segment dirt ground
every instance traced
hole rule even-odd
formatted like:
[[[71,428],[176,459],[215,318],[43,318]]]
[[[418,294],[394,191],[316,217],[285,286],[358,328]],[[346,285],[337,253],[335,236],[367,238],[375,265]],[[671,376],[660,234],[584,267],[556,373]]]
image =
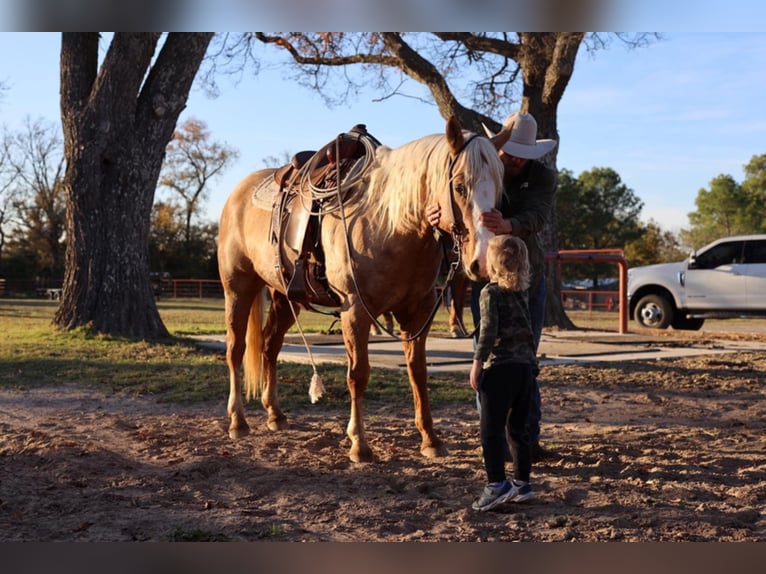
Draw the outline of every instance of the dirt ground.
[[[411,407],[367,403],[366,418],[368,435],[378,461],[358,465],[347,460],[346,412],[312,409],[288,413],[292,428],[282,433],[268,432],[260,405],[249,403],[250,436],[235,443],[226,436],[225,383],[220,401],[189,406],[160,403],[151,398],[131,398],[75,387],[0,392],[0,541],[175,541],[179,540],[250,541],[766,541],[766,352],[729,354],[670,360],[544,367],[540,378],[544,409],[543,439],[560,457],[532,468],[536,499],[482,514],[469,508],[484,484],[475,407],[471,404],[434,408],[435,426],[448,445],[449,456],[433,460],[421,458]]]

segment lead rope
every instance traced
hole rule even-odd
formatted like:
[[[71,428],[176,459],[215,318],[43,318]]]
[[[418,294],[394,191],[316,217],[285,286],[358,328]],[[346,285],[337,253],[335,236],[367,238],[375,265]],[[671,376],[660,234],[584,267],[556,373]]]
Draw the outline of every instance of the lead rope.
[[[432,322],[442,302],[442,298],[437,298],[433,307],[427,319],[418,331],[413,335],[407,338],[398,337],[386,327],[382,325],[378,319],[372,313],[367,306],[362,296],[357,283],[351,255],[349,235],[345,212],[342,203],[339,211],[345,233],[345,245],[350,267],[350,275],[356,293],[363,308],[373,322],[381,331],[386,333],[394,339],[400,340],[403,342],[410,342],[421,336],[426,329]],[[461,249],[462,237],[458,234],[453,234],[453,241],[458,259],[451,263],[446,282],[451,282],[455,271],[461,262]],[[337,192],[340,193],[340,187]]]
[[[302,327],[298,318],[298,314],[295,310],[294,304],[291,300],[287,299],[293,317],[300,336],[306,349],[313,372],[309,387],[308,393],[312,404],[316,403],[324,394],[326,389],[320,376],[308,342]],[[279,273],[283,288],[287,294],[287,286],[283,274]]]
[[[363,299],[356,280],[350,248],[350,241],[344,206],[341,197],[341,186],[339,181],[336,191],[338,195],[338,206],[345,233],[345,244],[347,257],[349,261],[351,278],[357,295],[362,306],[372,321],[381,331],[386,333],[393,338],[407,343],[420,337],[433,320],[442,302],[442,298],[437,298],[433,308],[425,322],[415,334],[407,338],[398,337],[386,327],[382,325],[369,309]],[[455,161],[460,152],[477,136],[475,134],[466,140],[454,156],[450,160],[448,165],[450,190],[449,197],[449,206],[452,222],[450,233],[453,239],[453,245],[456,255],[456,260],[450,263],[450,268],[444,284],[450,284],[457,268],[461,265],[462,257],[462,243],[463,235],[457,226],[452,203],[452,170]],[[439,242],[439,230],[435,228],[434,233]]]
[[[313,160],[308,164],[310,168],[305,170],[303,180],[310,189],[312,200],[317,199],[321,206],[334,190],[338,198],[338,205],[328,211],[320,207],[318,212],[314,213],[312,208],[305,208],[312,214],[319,215],[339,209],[343,212],[343,198],[342,189],[343,183],[352,182],[346,187],[351,187],[357,183],[370,166],[374,157],[374,149],[371,142],[366,138],[359,138],[365,147],[365,156],[360,169],[358,160],[354,166],[351,173],[342,179],[339,166],[337,173],[337,184],[335,189],[323,190],[313,185],[308,177]],[[307,353],[313,372],[308,393],[312,404],[316,403],[324,394],[326,390],[313,357],[310,346],[304,332],[292,301],[287,299],[291,312]],[[340,158],[340,136],[335,139],[336,149],[336,158]],[[284,291],[287,292],[284,275],[279,273]],[[304,202],[303,194],[299,194],[300,200]],[[344,216],[344,228],[348,234]]]
[[[322,207],[315,213],[312,207],[306,207],[303,194],[299,194],[303,207],[313,215],[320,215],[331,212],[337,209],[343,210],[342,183],[350,179],[350,186],[355,185],[369,168],[374,157],[374,149],[371,142],[366,138],[358,138],[365,147],[365,156],[360,169],[358,160],[350,172],[342,179],[339,164],[337,170],[337,184],[335,190],[330,189],[324,190],[313,185],[308,176],[314,163],[315,157],[305,165],[309,166],[304,170],[301,180],[311,191],[312,203],[316,199],[321,207],[334,190],[338,194],[338,205],[328,211]],[[307,353],[313,372],[308,393],[312,404],[316,403],[324,394],[326,390],[313,357],[310,346],[301,325],[293,302],[287,299],[291,312]],[[335,139],[336,149],[336,158],[340,158],[340,135]],[[280,278],[285,294],[287,291],[284,275],[280,273]]]

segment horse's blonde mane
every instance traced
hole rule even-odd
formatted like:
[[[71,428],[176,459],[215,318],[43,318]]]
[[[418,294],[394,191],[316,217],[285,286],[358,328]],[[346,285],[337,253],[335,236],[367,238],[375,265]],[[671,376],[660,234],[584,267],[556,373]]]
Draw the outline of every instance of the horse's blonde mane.
[[[371,220],[389,236],[400,230],[416,230],[423,224],[425,217],[425,207],[437,202],[437,194],[448,186],[450,151],[446,137],[442,134],[432,134],[393,149],[383,146],[378,148],[365,199],[365,208],[371,216]],[[502,188],[502,165],[492,144],[488,139],[479,136],[458,155],[452,174],[463,173],[467,184],[466,189],[471,190],[482,165],[487,163],[494,168],[492,174],[498,194]]]

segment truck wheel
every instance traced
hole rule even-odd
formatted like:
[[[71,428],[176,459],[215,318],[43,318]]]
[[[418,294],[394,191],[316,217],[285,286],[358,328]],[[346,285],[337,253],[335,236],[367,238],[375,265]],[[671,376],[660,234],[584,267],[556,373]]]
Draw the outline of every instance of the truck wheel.
[[[634,316],[635,321],[640,325],[647,328],[660,329],[665,329],[672,325],[673,319],[673,305],[665,298],[660,295],[650,294],[641,298],[635,307]]]
[[[675,318],[672,323],[672,327],[676,330],[690,330],[695,331],[700,329],[704,323],[704,318],[688,318],[684,316],[680,316]]]

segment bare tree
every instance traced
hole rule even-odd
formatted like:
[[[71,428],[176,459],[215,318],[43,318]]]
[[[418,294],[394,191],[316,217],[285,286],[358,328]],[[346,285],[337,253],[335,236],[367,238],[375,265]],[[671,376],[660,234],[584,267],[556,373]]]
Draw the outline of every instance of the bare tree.
[[[208,185],[215,177],[220,175],[225,167],[238,156],[237,151],[223,143],[212,140],[210,133],[205,123],[190,117],[174,132],[173,137],[168,146],[159,184],[175,192],[181,199],[185,222],[185,242],[188,250],[192,240],[192,218],[199,213],[202,203],[207,197]]]
[[[67,166],[64,183],[67,208],[66,231],[67,238],[66,265],[61,303],[54,318],[54,324],[63,329],[85,326],[102,333],[150,339],[165,337],[168,333],[158,313],[150,284],[148,262],[148,239],[153,199],[167,145],[186,102],[195,76],[212,37],[209,33],[115,33],[100,63],[98,33],[63,33],[60,63],[62,125]]]
[[[0,273],[2,273],[2,264],[5,246],[13,211],[13,204],[15,200],[15,189],[14,184],[16,177],[16,170],[11,161],[10,143],[11,139],[7,133],[3,133],[2,141],[0,141]]]
[[[262,42],[288,51],[297,65],[296,79],[321,93],[330,104],[345,101],[372,78],[374,87],[385,97],[401,96],[418,97],[408,93],[406,79],[411,79],[426,87],[441,116],[446,119],[454,113],[463,125],[474,131],[481,131],[481,122],[497,131],[500,126],[493,116],[502,118],[515,108],[534,114],[541,137],[559,140],[557,125],[557,109],[574,69],[574,63],[581,45],[589,49],[604,48],[615,38],[631,46],[640,46],[650,41],[650,35],[606,35],[578,33],[479,33],[456,32],[452,33],[291,33],[275,34],[253,33]],[[546,324],[567,328],[574,327],[566,315],[560,301],[560,279],[556,264],[547,267],[549,289],[546,310]],[[556,220],[544,232],[544,244],[549,251],[557,250]],[[556,152],[545,159],[552,167],[556,167]],[[331,72],[336,69],[342,69],[339,83]],[[359,68],[358,76],[348,71],[355,66]],[[244,46],[251,39],[246,36]]]
[[[27,118],[21,131],[11,135],[9,162],[15,175],[13,179],[12,217],[15,221],[14,238],[16,244],[23,245],[25,251],[34,255],[38,266],[47,281],[61,279],[64,266],[65,209],[62,182],[64,170],[63,143],[57,127],[42,120],[33,121]]]

